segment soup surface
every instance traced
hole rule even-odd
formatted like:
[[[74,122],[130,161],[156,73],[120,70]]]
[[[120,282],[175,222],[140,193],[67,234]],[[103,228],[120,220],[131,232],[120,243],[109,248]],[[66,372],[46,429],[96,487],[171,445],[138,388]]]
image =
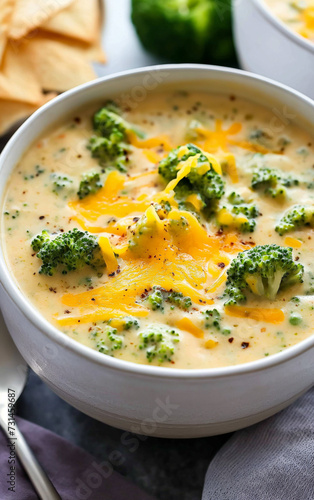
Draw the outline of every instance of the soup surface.
[[[275,15],[285,23],[289,28],[310,41],[314,43],[314,4],[313,0],[265,0],[267,4]]]
[[[169,91],[148,96],[144,102],[133,107],[116,101],[84,109],[36,141],[23,156],[10,177],[3,205],[2,224],[7,263],[20,289],[46,319],[68,336],[107,355],[139,363],[181,368],[206,368],[239,364],[269,356],[297,343],[313,334],[314,314],[314,230],[313,136],[274,112],[233,95],[212,95],[200,92]],[[239,261],[239,256],[251,256],[251,263]]]

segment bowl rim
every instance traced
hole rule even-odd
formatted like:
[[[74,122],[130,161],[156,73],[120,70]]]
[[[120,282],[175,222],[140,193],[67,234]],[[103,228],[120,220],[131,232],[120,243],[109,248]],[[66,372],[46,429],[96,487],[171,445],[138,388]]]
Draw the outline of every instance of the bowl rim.
[[[264,16],[269,21],[278,29],[288,38],[299,45],[303,48],[310,52],[314,54],[314,43],[309,41],[288,27],[281,19],[274,15],[270,8],[264,0],[253,0],[258,8]]]
[[[232,377],[261,371],[286,362],[309,350],[314,348],[314,335],[279,353],[260,359],[246,363],[224,367],[195,369],[185,369],[164,367],[140,364],[107,356],[92,349],[67,336],[50,323],[27,298],[17,284],[6,263],[2,238],[0,244],[0,285],[22,314],[46,337],[52,342],[91,362],[109,369],[126,372],[135,376],[145,376],[150,378],[198,380]],[[109,81],[134,75],[168,70],[169,71],[190,72],[194,70],[215,73],[222,78],[224,74],[233,75],[250,82],[263,82],[282,91],[292,94],[309,105],[314,109],[314,101],[301,93],[271,79],[237,69],[198,64],[165,64],[133,69],[102,77],[65,92],[44,105],[28,118],[9,140],[0,156],[0,177],[1,175],[1,168],[14,145],[19,142],[28,128],[43,115],[49,116],[49,110],[59,103],[70,98],[74,95],[87,92],[95,86],[103,86]],[[17,165],[10,166],[10,172]],[[183,75],[181,81],[185,81]],[[44,131],[48,127],[43,126]],[[62,112],[58,115],[62,117]],[[1,200],[3,199],[4,191]]]

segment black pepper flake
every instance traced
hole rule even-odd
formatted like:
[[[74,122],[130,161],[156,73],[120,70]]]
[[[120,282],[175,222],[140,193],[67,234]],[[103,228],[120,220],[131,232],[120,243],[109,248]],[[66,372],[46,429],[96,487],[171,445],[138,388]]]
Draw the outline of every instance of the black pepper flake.
[[[233,336],[232,338],[231,336],[228,340],[229,343],[232,343],[234,340]]]
[[[39,216],[39,220],[43,220],[45,217],[46,216]]]
[[[69,310],[65,310],[64,312],[65,314],[69,314],[72,312]]]
[[[221,262],[219,264],[218,262],[218,267],[222,269],[226,268],[225,267],[225,263]]]
[[[242,349],[245,349],[249,347],[249,342],[242,342],[241,345]]]

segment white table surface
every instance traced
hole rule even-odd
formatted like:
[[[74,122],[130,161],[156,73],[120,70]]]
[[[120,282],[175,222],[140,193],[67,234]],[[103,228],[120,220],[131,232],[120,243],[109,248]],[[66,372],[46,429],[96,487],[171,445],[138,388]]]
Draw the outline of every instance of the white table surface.
[[[108,59],[107,64],[103,66],[97,64],[96,69],[98,75],[102,76],[130,69],[159,63],[162,62],[145,51],[137,37],[135,30],[131,21],[131,0],[105,0],[105,23],[102,40],[102,45]]]

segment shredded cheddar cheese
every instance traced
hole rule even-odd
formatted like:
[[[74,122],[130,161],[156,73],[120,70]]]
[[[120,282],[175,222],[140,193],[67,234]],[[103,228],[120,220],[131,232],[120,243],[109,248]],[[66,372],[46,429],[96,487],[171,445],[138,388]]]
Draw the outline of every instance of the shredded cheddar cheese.
[[[266,309],[264,308],[257,308],[242,306],[226,306],[225,309],[226,314],[230,316],[241,318],[245,318],[252,319],[256,321],[261,321],[269,323],[278,324],[282,323],[285,319],[284,313],[281,309],[275,308]]]

